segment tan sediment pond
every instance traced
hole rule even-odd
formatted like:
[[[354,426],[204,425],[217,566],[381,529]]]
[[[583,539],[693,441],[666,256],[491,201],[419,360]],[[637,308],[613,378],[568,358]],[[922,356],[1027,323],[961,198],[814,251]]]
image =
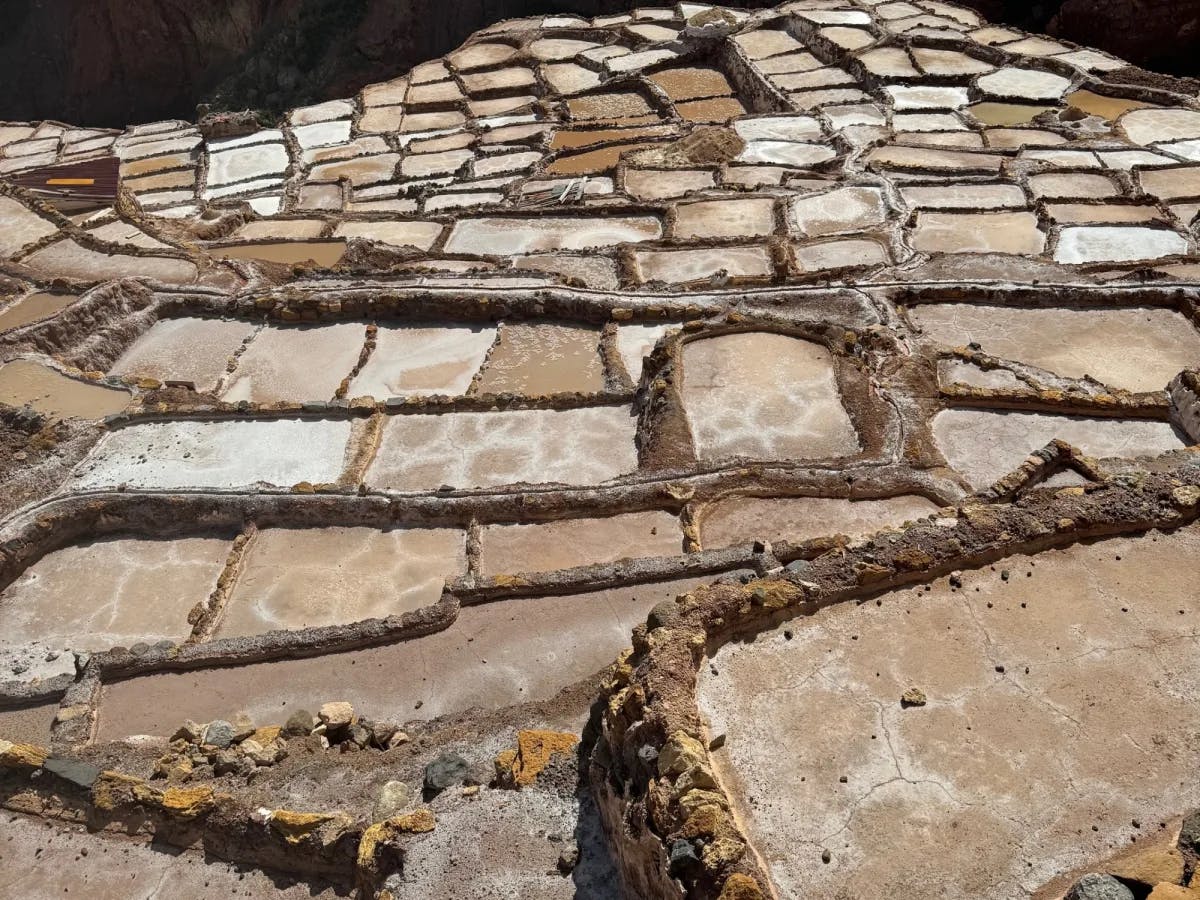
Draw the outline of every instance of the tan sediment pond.
[[[545,170],[548,175],[585,175],[598,174],[613,169],[617,164],[624,153],[655,146],[653,143],[639,142],[627,142],[606,145],[597,149],[561,156],[548,165]]]
[[[558,482],[576,485],[597,484],[638,468],[634,438],[636,423],[628,407],[595,407],[567,410],[518,410],[499,412],[393,416],[385,425],[380,446],[366,481],[379,488],[403,491],[430,491],[445,485],[460,488],[493,487],[524,482],[532,484]]]
[[[207,392],[214,390],[220,377],[225,374],[228,362],[245,339],[253,333],[256,326],[250,322],[186,318],[159,320],[132,344],[112,366],[109,375],[149,377],[163,381],[174,380],[192,382],[198,391]]]
[[[57,702],[18,707],[0,708],[0,740],[6,740],[15,743],[29,743],[41,746],[48,746],[53,722],[60,706]]]
[[[78,650],[96,651],[165,639],[182,641],[192,630],[186,618],[191,607],[209,597],[226,560],[231,541],[215,537],[171,540],[148,540],[129,538],[95,541],[61,548],[36,562],[0,594],[0,633],[11,642],[62,642]]]
[[[333,267],[340,261],[345,252],[346,246],[345,241],[296,241],[272,243],[249,243],[208,248],[208,252],[214,257],[256,260],[290,265],[308,263],[323,268]]]
[[[1185,316],[1175,310],[1160,308],[1106,309],[1027,309],[967,303],[917,305],[909,313],[928,338],[948,347],[964,347],[976,341],[987,354],[1033,365],[1067,377],[1082,378],[1085,374],[1111,386],[1133,391],[1163,390],[1180,370],[1200,364],[1200,333]]]
[[[740,496],[726,498],[707,505],[700,513],[700,540],[706,550],[750,543],[755,540],[798,542],[814,538],[841,534],[856,538],[937,512],[938,505],[922,497],[907,495],[876,500],[853,500],[803,497],[785,498]]]
[[[456,529],[402,529],[383,531],[371,528],[330,528],[296,529],[273,528],[260,531],[251,539],[241,574],[228,600],[216,636],[223,637],[254,635],[277,629],[296,629],[341,624],[401,614],[438,602],[445,580],[465,573],[465,533]]]
[[[481,533],[481,567],[484,575],[549,571],[627,559],[681,555],[683,551],[680,522],[674,515],[663,511],[648,511],[622,514],[604,518],[568,519],[536,524],[494,524],[485,526]]]
[[[28,405],[39,412],[52,416],[98,419],[122,411],[129,403],[131,395],[124,391],[70,378],[53,369],[29,360],[15,360],[0,366],[0,402],[18,407]]]
[[[65,308],[78,298],[71,294],[57,294],[45,292],[36,292],[16,299],[0,311],[0,332],[10,330],[48,318]]]
[[[1003,560],[962,574],[960,591],[939,578],[929,592],[917,587],[889,592],[875,602],[838,604],[718,651],[701,670],[698,699],[714,734],[728,735],[716,756],[722,777],[781,897],[878,897],[1023,900],[1059,874],[1110,855],[1113,848],[1141,840],[1156,824],[1200,803],[1195,771],[1200,761],[1196,626],[1200,597],[1195,590],[1200,529],[1115,539]],[[903,708],[899,696],[911,686],[925,692],[927,706]]]
[[[1068,105],[1089,114],[1098,116],[1113,122],[1126,112],[1136,109],[1154,108],[1152,104],[1125,98],[1112,97],[1085,90],[1078,90],[1067,95],[1064,99]]]
[[[499,342],[492,351],[478,383],[478,391],[483,394],[508,392],[531,396],[570,392],[593,393],[604,388],[604,372],[599,354],[600,332],[592,328],[544,323],[533,324],[504,324],[500,326]]]
[[[949,463],[976,489],[983,489],[1018,467],[1026,456],[1056,438],[1064,440],[1091,456],[1127,458],[1156,455],[1185,445],[1168,422],[1054,415],[1030,412],[1009,412],[966,409],[949,409],[937,414],[932,424],[935,441]]]
[[[805,459],[851,455],[859,451],[858,439],[843,406],[834,375],[833,358],[824,346],[774,333],[750,332],[715,337],[684,344],[682,363],[683,373],[682,396],[698,455],[704,461],[739,456],[763,459]]]
[[[967,111],[983,125],[1004,127],[1027,124],[1031,122],[1035,117],[1054,107],[1033,105],[992,102],[981,102],[967,107]]]
[[[488,709],[548,698],[562,688],[601,671],[628,644],[630,631],[660,600],[671,599],[708,579],[642,585],[577,595],[509,600],[464,608],[449,630],[395,645],[326,656],[199,671],[154,675],[112,684],[103,690],[97,741],[107,741],[135,734],[171,734],[185,717],[202,722],[244,710],[260,723],[281,723],[298,707],[313,708],[330,699],[349,700],[361,715],[394,722],[431,718],[477,706]]]

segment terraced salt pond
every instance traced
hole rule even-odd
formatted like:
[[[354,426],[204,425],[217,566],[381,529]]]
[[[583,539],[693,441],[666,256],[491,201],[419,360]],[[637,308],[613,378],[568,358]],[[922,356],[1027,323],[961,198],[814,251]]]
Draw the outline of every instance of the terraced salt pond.
[[[248,322],[183,317],[158,321],[135,341],[114,363],[108,374],[123,376],[148,377],[163,381],[191,382],[199,392],[210,392],[215,390],[229,363],[240,346],[254,334],[257,326]]]
[[[170,735],[185,717],[204,722],[244,710],[258,723],[284,722],[297,707],[311,708],[333,698],[351,701],[360,715],[390,721],[432,718],[477,706],[488,710],[546,698],[608,666],[629,640],[629,633],[657,602],[674,597],[709,579],[696,579],[634,586],[582,594],[510,600],[463,608],[454,624],[445,631],[384,647],[338,654],[233,667],[146,676],[105,686],[101,702],[97,740],[102,742],[137,734]]]
[[[216,258],[254,260],[291,265],[308,264],[324,268],[330,268],[336,265],[345,254],[346,246],[345,241],[294,241],[290,242],[232,244],[209,248],[208,252]]]
[[[89,457],[76,468],[71,485],[74,489],[111,488],[124,484],[139,488],[166,489],[247,487],[262,483],[288,487],[304,480],[313,484],[335,483],[342,474],[344,456],[351,431],[350,421],[281,419],[268,421],[231,420],[155,422],[128,426],[106,434]]]
[[[683,378],[682,395],[698,456],[704,461],[739,456],[767,459],[807,459],[853,455],[859,451],[859,441],[839,396],[832,355],[821,345],[779,334],[749,331],[685,343],[682,358]]]
[[[1008,559],[963,575],[961,590],[939,578],[928,592],[918,587],[890,591],[875,602],[837,604],[721,650],[700,671],[698,697],[712,734],[727,735],[716,755],[719,773],[781,896],[827,898],[853,896],[1025,900],[1056,875],[1108,856],[1158,823],[1200,803],[1195,773],[1200,757],[1195,735],[1200,728],[1200,645],[1196,640],[1200,598],[1195,589],[1200,530],[1192,527],[1179,533],[1115,539]],[[899,696],[912,686],[927,694],[927,706],[903,708]]]
[[[481,568],[484,575],[508,574],[548,571],[638,558],[676,556],[682,554],[682,533],[678,518],[664,511],[648,511],[622,514],[606,518],[572,519],[532,524],[490,524],[481,529]]]
[[[1054,415],[1030,412],[1009,412],[963,409],[949,409],[937,414],[932,424],[935,441],[949,463],[977,490],[986,488],[1019,466],[1026,456],[1056,438],[1064,440],[1093,457],[1123,457],[1153,456],[1185,446],[1185,442],[1168,422]]]
[[[938,505],[920,496],[904,496],[874,500],[852,500],[804,497],[786,498],[739,496],[721,499],[704,507],[699,518],[701,543],[707,550],[750,543],[755,540],[800,542],[814,538],[842,534],[855,538],[927,516],[937,511]]]
[[[384,400],[394,396],[463,395],[470,386],[496,336],[496,326],[431,327],[409,326],[381,326],[377,333],[375,350],[348,388],[350,397],[369,396]]]
[[[205,537],[162,541],[127,538],[89,542],[56,550],[35,563],[0,594],[0,634],[5,642],[66,644],[76,650],[97,651],[143,642],[152,643],[161,640],[182,641],[192,630],[186,618],[193,605],[209,598],[225,563],[230,541],[226,539]]]
[[[365,339],[365,327],[357,322],[308,327],[267,327],[258,333],[240,358],[236,369],[225,385],[220,398],[232,402],[247,400],[256,403],[268,403],[283,400],[332,400],[343,378],[352,371],[362,351]]]
[[[947,347],[964,347],[976,341],[987,354],[1036,366],[1066,377],[1081,378],[1087,375],[1113,387],[1134,391],[1162,391],[1180,370],[1200,364],[1200,332],[1181,312],[1163,308],[1085,309],[1027,309],[968,303],[917,305],[909,314],[927,338]]]
[[[636,420],[627,406],[613,406],[560,410],[518,410],[498,412],[392,416],[385,425],[379,448],[366,480],[373,487],[402,491],[429,491],[445,485],[462,488],[558,482],[574,485],[597,484],[635,470],[638,462],[634,439]]]
[[[31,360],[17,359],[0,366],[0,403],[19,407],[28,405],[38,412],[55,417],[77,417],[89,419],[99,419],[122,411],[132,398],[128,392],[68,377],[54,369]]]
[[[0,311],[0,333],[49,318],[74,302],[78,298],[71,294],[57,294],[45,292],[35,292],[15,299]]]
[[[544,323],[534,324],[505,324],[500,327],[500,339],[487,360],[478,385],[480,393],[515,393],[527,396],[535,396],[569,392],[594,393],[604,389],[604,370],[599,353],[600,333],[597,329]]]
[[[277,629],[293,629],[350,623],[366,619],[398,615],[438,602],[445,581],[466,572],[465,533],[456,529],[402,529],[383,531],[369,528],[269,529],[261,530],[250,539],[243,568],[227,602],[216,636],[227,637],[254,635]]]
[[[20,743],[30,743],[41,746],[48,745],[51,732],[51,728],[59,708],[59,704],[54,702],[16,707],[0,708],[0,739]]]

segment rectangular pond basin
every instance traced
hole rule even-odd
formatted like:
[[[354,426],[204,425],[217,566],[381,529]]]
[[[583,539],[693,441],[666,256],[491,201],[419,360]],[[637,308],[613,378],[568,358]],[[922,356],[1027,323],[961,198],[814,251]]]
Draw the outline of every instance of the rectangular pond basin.
[[[459,488],[494,487],[522,482],[533,484],[555,482],[577,485],[597,484],[637,469],[637,455],[634,443],[636,420],[628,407],[618,406],[559,410],[518,410],[498,412],[392,416],[385,425],[380,446],[366,479],[373,487],[401,491],[431,491],[445,485]]]
[[[763,332],[750,332],[718,336],[685,344],[682,353],[683,373],[682,396],[698,455],[705,460],[742,456],[764,459],[806,459],[857,454],[859,441],[840,398],[831,353],[821,345],[783,335]]]
[[[243,420],[155,422],[128,426],[107,434],[75,470],[67,486],[78,489],[113,488],[123,483],[133,487],[167,490],[192,487],[221,489],[252,486],[260,482],[285,487],[304,482],[315,484],[336,482],[341,474],[351,427],[351,421],[282,419],[270,421],[247,421]]]
[[[630,633],[656,603],[672,598],[710,579],[656,583],[583,594],[502,601],[464,608],[455,623],[446,631],[387,646],[325,656],[147,676],[107,685],[100,705],[99,742],[139,734],[169,735],[187,718],[204,722],[245,710],[259,724],[283,723],[296,708],[314,708],[329,700],[349,700],[360,715],[392,722],[432,718],[477,706],[488,710],[549,698],[563,688],[593,675],[609,665],[629,642]]]
[[[603,366],[599,354],[600,332],[594,328],[544,323],[536,324],[506,324],[501,325],[499,342],[492,351],[482,372],[478,389],[483,394],[510,392],[530,397],[570,392],[591,393],[603,390],[605,382]]]
[[[728,736],[715,755],[719,776],[780,897],[902,897],[917,900],[1028,900],[1049,880],[1159,831],[1157,824],[1198,805],[1200,647],[1194,636],[1200,596],[1195,590],[1200,532],[1194,527],[1174,534],[1121,538],[1002,560],[954,579],[888,592],[872,603],[838,603],[721,649],[700,670],[697,696],[712,733]],[[905,706],[900,697],[912,687],[925,694],[925,705]]]
[[[0,332],[10,330],[48,318],[70,305],[78,298],[72,294],[57,294],[45,292],[35,292],[13,300],[0,311]]]
[[[260,531],[251,539],[241,573],[227,601],[216,637],[251,636],[278,629],[293,629],[342,624],[401,614],[438,602],[445,580],[465,573],[465,534],[458,529],[402,529],[383,531],[371,528],[329,528],[301,529],[268,528]]]
[[[221,399],[229,402],[246,401],[268,403],[284,400],[332,400],[342,380],[350,375],[358,361],[366,338],[364,325],[357,323],[341,323],[318,326],[265,327],[255,335],[221,393]]]
[[[123,411],[132,397],[128,392],[68,377],[54,369],[31,360],[17,359],[0,366],[0,403],[18,407],[28,405],[38,412],[57,418],[72,417],[98,419]]]
[[[65,644],[75,650],[100,651],[141,642],[153,643],[165,639],[181,642],[192,631],[186,617],[195,604],[206,600],[216,585],[231,544],[229,539],[210,537],[170,540],[116,539],[95,541],[65,547],[40,558],[0,594],[0,632],[6,641],[15,643],[37,641]]]
[[[756,540],[801,542],[815,538],[843,534],[855,539],[888,527],[927,516],[937,511],[938,505],[920,496],[907,495],[876,500],[857,500],[804,497],[760,497],[740,496],[724,498],[705,506],[700,513],[700,539],[704,549],[714,549],[751,543]]]
[[[938,447],[951,465],[977,490],[986,488],[1003,476],[1018,468],[1027,455],[1057,438],[1067,441],[1090,456],[1131,458],[1141,456],[1153,456],[1185,446],[1185,442],[1167,422],[1054,415],[1030,412],[949,409],[937,414],[933,421],[933,434]]]
[[[484,575],[508,574],[549,571],[636,558],[678,556],[682,554],[682,534],[678,518],[664,511],[652,510],[600,518],[568,519],[536,524],[495,524],[484,526],[481,535],[481,567]]]
[[[44,747],[49,747],[52,726],[59,708],[59,702],[17,707],[0,708],[0,739],[16,743],[26,743]]]
[[[496,336],[496,326],[379,326],[376,338],[376,346],[366,364],[350,383],[348,397],[371,396],[382,400],[394,396],[463,395],[470,386]]]
[[[185,317],[158,321],[132,344],[111,367],[109,375],[147,377],[163,381],[175,380],[193,383],[198,392],[211,392],[225,373],[229,361],[240,346],[254,331],[256,326],[248,322]]]
[[[1200,364],[1200,331],[1179,311],[1163,308],[1087,309],[1026,309],[967,303],[916,305],[909,313],[928,338],[948,347],[964,347],[976,341],[987,354],[1036,366],[1073,379],[1088,375],[1112,387],[1135,391],[1162,391],[1180,370]]]

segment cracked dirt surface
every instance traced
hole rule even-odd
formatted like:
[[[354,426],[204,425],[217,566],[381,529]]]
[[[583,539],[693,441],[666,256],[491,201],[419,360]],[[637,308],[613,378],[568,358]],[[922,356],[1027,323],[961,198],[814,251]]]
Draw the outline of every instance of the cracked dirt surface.
[[[1009,558],[982,569],[947,578],[790,621],[748,643],[727,644],[700,673],[699,707],[727,742],[715,756],[781,897],[875,898],[883,884],[891,897],[1025,898],[1057,874],[1111,852],[1139,835],[1132,822],[1154,823],[1200,801],[1194,773],[1200,758],[1197,661],[1200,612],[1194,567],[1200,528],[1151,534]],[[912,686],[926,693],[927,706],[901,706],[901,694]]]

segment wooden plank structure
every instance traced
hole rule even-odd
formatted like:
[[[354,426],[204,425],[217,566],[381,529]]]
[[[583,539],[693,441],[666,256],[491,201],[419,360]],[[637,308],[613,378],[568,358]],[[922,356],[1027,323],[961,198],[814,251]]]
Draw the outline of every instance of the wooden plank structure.
[[[114,203],[117,195],[119,181],[120,161],[115,155],[81,162],[42,167],[4,176],[5,180],[24,188],[40,199],[64,213],[96,208]]]

